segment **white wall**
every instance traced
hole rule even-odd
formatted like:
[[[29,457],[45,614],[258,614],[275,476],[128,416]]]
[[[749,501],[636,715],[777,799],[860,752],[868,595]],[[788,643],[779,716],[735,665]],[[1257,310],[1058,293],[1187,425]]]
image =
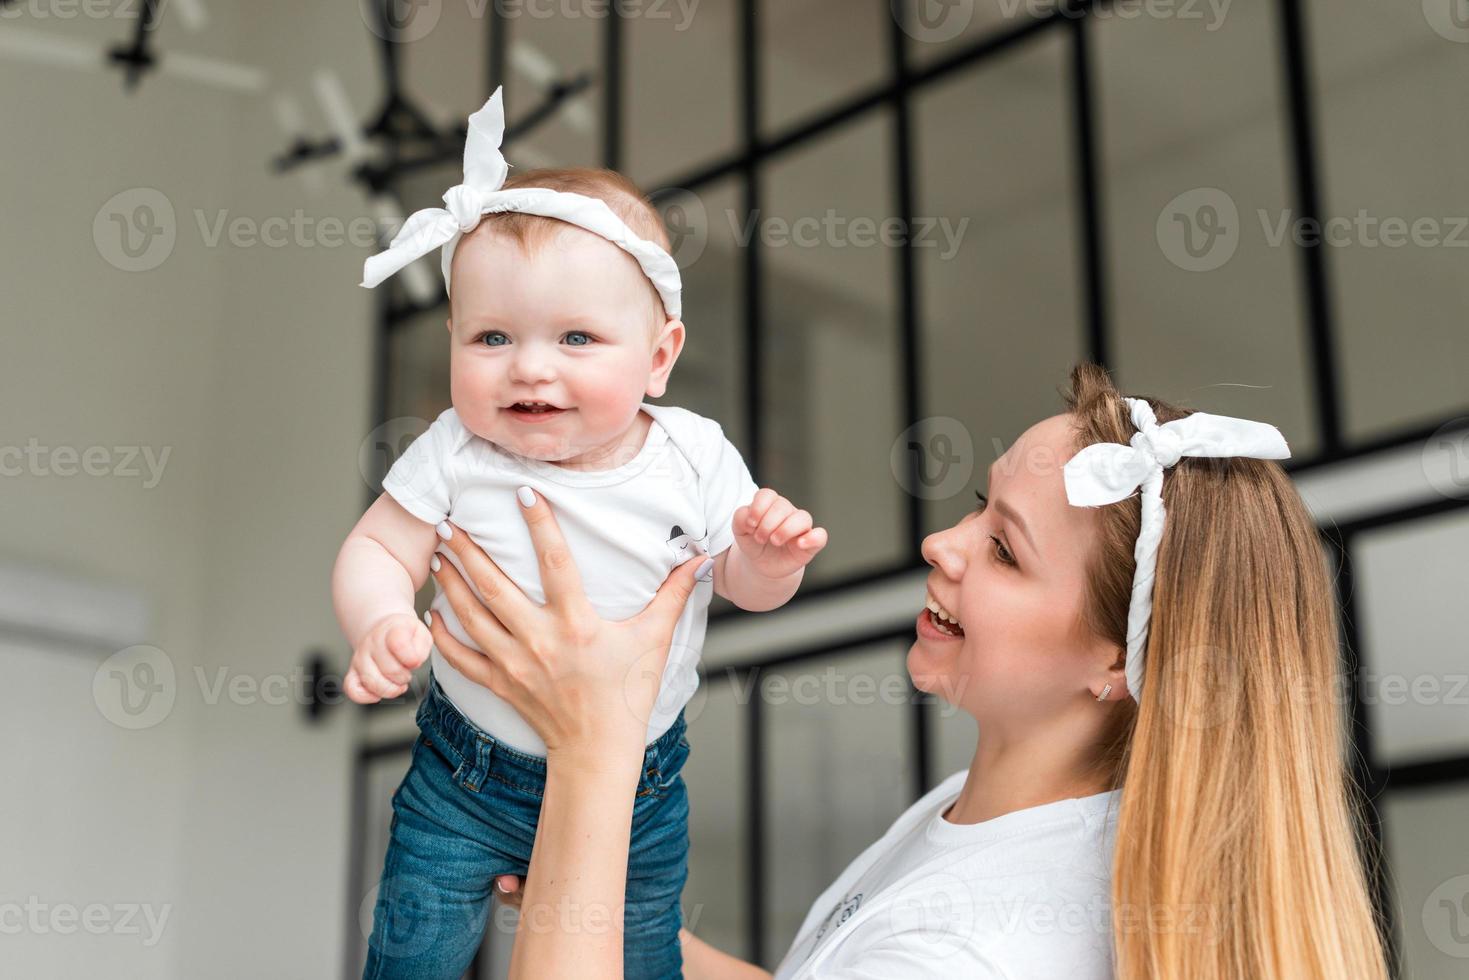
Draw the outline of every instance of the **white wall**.
[[[160,648],[175,670],[174,706],[157,725],[133,732],[113,725],[91,687],[106,650],[71,650],[8,639],[0,649],[7,680],[0,702],[7,751],[1,763],[0,837],[5,839],[0,907],[46,905],[38,920],[0,917],[0,976],[332,976],[341,956],[350,714],[342,709],[309,729],[299,705],[224,694],[212,705],[198,678],[287,679],[313,644],[344,653],[327,595],[331,562],[366,493],[355,457],[367,430],[373,294],[356,286],[364,248],[207,246],[195,217],[291,218],[294,208],[346,221],[365,212],[358,195],[333,176],[323,197],[306,199],[299,179],[271,176],[265,163],[284,144],[270,113],[269,94],[289,90],[303,100],[311,126],[325,130],[309,91],[309,71],[321,64],[338,70],[364,116],[378,92],[368,35],[352,5],[213,2],[206,29],[194,35],[166,12],[158,47],[228,58],[266,69],[267,93],[241,96],[154,75],[128,95],[114,73],[72,71],[0,59],[4,234],[0,238],[3,447],[143,447],[169,453],[155,487],[145,477],[60,475],[65,460],[46,461],[0,479],[0,557],[84,579],[135,587],[150,603],[152,627],[126,641]],[[114,193],[143,187],[159,190],[174,210],[175,245],[156,269],[127,273],[110,262],[117,245],[93,241],[94,218]],[[24,4],[0,29],[111,43],[132,36],[131,21],[60,17]],[[168,909],[158,941],[130,933],[117,910],[100,936],[68,928],[65,909],[97,904]]]

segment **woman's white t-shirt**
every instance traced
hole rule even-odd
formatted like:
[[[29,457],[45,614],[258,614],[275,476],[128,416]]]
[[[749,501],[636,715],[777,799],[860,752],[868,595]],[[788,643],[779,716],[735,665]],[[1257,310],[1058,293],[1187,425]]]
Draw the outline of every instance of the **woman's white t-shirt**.
[[[958,796],[968,772],[963,770],[946,779],[901,815],[883,837],[861,854],[815,902],[775,975],[776,980],[911,980],[938,978],[1101,980],[1112,976],[1110,870],[1120,789],[1031,807],[973,824],[952,824],[941,815]]]

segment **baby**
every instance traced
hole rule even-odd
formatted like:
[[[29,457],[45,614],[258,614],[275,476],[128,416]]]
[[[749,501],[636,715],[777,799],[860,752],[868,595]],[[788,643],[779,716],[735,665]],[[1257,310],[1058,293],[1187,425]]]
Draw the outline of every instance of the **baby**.
[[[624,620],[644,608],[673,568],[699,554],[714,557],[712,581],[699,581],[677,624],[653,717],[634,810],[624,922],[625,975],[631,980],[681,977],[679,897],[687,875],[687,801],[680,771],[689,750],[682,711],[698,684],[696,669],[713,592],[750,611],[777,608],[797,590],[806,564],[826,545],[826,532],[786,499],[757,485],[718,423],[684,409],[644,402],[662,395],[685,338],[678,274],[659,215],[629,180],[607,170],[530,171],[508,181],[499,148],[504,121],[498,91],[470,120],[464,183],[444,194],[448,206],[412,215],[387,252],[369,259],[363,284],[371,286],[439,245],[450,300],[450,407],[394,463],[376,500],[341,548],[333,574],[333,604],[354,654],[343,687],[363,704],[404,693],[412,670],[431,657],[432,637],[412,605],[433,561],[459,559],[435,546],[455,528],[469,535],[533,601],[545,602],[537,562],[515,493],[526,486],[547,499],[580,570],[589,601],[603,619]],[[460,977],[480,945],[494,877],[527,872],[544,789],[545,745],[509,705],[459,673],[434,649],[410,767],[393,798],[393,817],[364,976]],[[440,589],[431,606],[454,637],[474,647]]]

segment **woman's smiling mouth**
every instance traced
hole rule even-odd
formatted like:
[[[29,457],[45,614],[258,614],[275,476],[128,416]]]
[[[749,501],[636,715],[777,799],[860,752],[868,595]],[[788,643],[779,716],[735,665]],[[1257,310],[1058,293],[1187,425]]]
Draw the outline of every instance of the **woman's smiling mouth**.
[[[925,625],[931,628],[933,632],[942,636],[955,638],[965,636],[962,624],[929,592],[926,597],[926,611],[919,616],[920,633]]]

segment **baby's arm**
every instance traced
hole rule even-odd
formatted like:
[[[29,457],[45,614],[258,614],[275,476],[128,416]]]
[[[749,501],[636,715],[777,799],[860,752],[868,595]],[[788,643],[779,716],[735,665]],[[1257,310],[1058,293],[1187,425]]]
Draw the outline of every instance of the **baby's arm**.
[[[782,578],[769,578],[750,567],[735,544],[718,555],[715,560],[714,591],[742,609],[759,612],[775,609],[785,604],[796,592],[803,577],[804,568]]]
[[[352,664],[342,684],[351,700],[367,703],[404,693],[412,670],[423,663],[432,648],[431,634],[414,612],[414,596],[429,576],[428,561],[438,542],[434,527],[408,512],[386,492],[375,501],[351,531],[339,552],[332,574],[333,606],[342,629],[353,650]]]

